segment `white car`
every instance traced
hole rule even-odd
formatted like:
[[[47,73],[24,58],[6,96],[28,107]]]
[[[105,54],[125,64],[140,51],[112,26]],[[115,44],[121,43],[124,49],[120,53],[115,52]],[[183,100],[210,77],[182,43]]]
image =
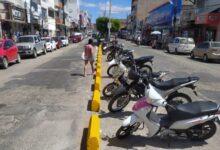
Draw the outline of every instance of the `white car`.
[[[193,39],[191,38],[180,37],[176,37],[173,41],[173,42],[168,44],[168,53],[172,52],[173,53],[191,53],[191,52],[195,47],[195,43]]]
[[[48,51],[53,52],[51,51],[56,50],[56,43],[54,39],[50,37],[42,37],[41,40],[45,41],[45,46],[47,50]]]
[[[60,36],[60,38],[63,44],[63,46],[68,46],[69,45],[69,41],[67,37],[65,36]]]

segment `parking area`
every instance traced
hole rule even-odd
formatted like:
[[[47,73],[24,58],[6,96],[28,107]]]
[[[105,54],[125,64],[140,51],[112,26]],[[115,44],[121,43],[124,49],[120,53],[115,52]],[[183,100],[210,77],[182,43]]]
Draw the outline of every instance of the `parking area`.
[[[198,83],[196,84],[197,88],[198,96],[195,96],[191,90],[187,89],[183,89],[182,91],[192,97],[193,101],[202,100],[208,101],[209,100],[214,101],[220,103],[220,78],[219,74],[220,64],[219,62],[213,62],[207,63],[200,60],[193,60],[187,55],[179,55],[169,54],[161,50],[152,49],[146,46],[136,46],[138,45],[120,39],[119,43],[124,43],[126,49],[133,49],[135,57],[154,55],[153,70],[156,71],[170,71],[166,78],[167,79],[178,77],[198,76],[200,79]],[[101,105],[100,115],[99,116],[101,120],[101,149],[104,150],[127,149],[149,150],[162,149],[185,149],[194,150],[199,149],[204,150],[208,150],[212,149],[215,150],[219,149],[218,143],[220,134],[219,126],[216,135],[212,138],[204,142],[193,142],[189,140],[178,138],[171,138],[170,140],[164,139],[160,139],[159,137],[151,138],[150,139],[146,137],[146,127],[142,130],[138,130],[134,135],[122,140],[117,139],[115,136],[116,132],[121,125],[124,119],[132,113],[131,108],[135,101],[130,102],[128,106],[121,112],[117,113],[113,113],[109,112],[108,108],[108,104],[109,100],[102,96]],[[103,56],[102,85],[102,90],[108,83],[112,82],[112,79],[108,78],[106,72],[108,65],[106,61],[106,56]],[[163,109],[161,108],[161,109],[163,113]]]

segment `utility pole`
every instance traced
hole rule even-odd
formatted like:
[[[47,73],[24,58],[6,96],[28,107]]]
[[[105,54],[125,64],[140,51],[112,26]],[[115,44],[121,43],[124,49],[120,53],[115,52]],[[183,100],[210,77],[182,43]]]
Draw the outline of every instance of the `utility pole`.
[[[105,6],[104,17],[106,17],[106,0],[105,1]]]
[[[111,32],[111,4],[112,4],[111,0],[110,0],[109,7],[109,16],[108,29],[108,39],[110,42]]]
[[[29,10],[30,16],[30,20],[31,30],[31,34],[36,34],[34,33],[33,22],[33,14],[31,10],[32,2],[33,4],[32,0],[30,0]]]

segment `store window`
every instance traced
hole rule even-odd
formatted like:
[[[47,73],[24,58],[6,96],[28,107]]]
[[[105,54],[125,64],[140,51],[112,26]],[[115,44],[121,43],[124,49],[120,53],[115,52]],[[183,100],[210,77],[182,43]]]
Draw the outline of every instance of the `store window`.
[[[48,10],[48,16],[52,18],[54,18],[54,11],[49,9]]]

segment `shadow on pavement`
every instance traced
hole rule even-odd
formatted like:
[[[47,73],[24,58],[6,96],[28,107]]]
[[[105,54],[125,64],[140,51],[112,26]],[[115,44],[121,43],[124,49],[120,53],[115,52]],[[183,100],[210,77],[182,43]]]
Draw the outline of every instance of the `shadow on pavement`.
[[[108,78],[106,79],[110,78],[108,79],[112,78],[108,76],[103,76],[100,78]]]
[[[138,135],[134,135],[122,140],[117,139],[116,137],[110,138],[108,140],[108,146],[114,146],[127,149],[134,149],[134,147],[140,147],[151,146],[155,148],[174,149],[182,149],[194,147],[199,147],[208,144],[208,143],[204,141],[202,142],[193,142],[187,139],[183,138],[178,138],[176,137],[168,139],[161,139],[158,137],[151,138],[147,138],[143,136]]]
[[[122,120],[127,116],[131,115],[133,113],[129,111],[122,112],[118,112],[116,113],[108,112],[106,113],[105,111],[101,110],[100,113],[99,117],[102,118],[110,118],[108,117],[115,118],[121,120]]]
[[[79,76],[84,77],[84,74],[80,73],[71,73],[71,76]]]
[[[91,108],[92,100],[89,100],[88,103],[87,107],[87,111],[91,111]]]
[[[87,138],[88,128],[84,128],[81,142],[80,146],[80,150],[86,150],[87,148]]]
[[[207,64],[220,64],[220,61],[218,60],[210,60],[206,62],[204,62],[202,58],[196,58],[192,59],[190,56],[188,57],[187,58],[193,61],[199,62]]]

